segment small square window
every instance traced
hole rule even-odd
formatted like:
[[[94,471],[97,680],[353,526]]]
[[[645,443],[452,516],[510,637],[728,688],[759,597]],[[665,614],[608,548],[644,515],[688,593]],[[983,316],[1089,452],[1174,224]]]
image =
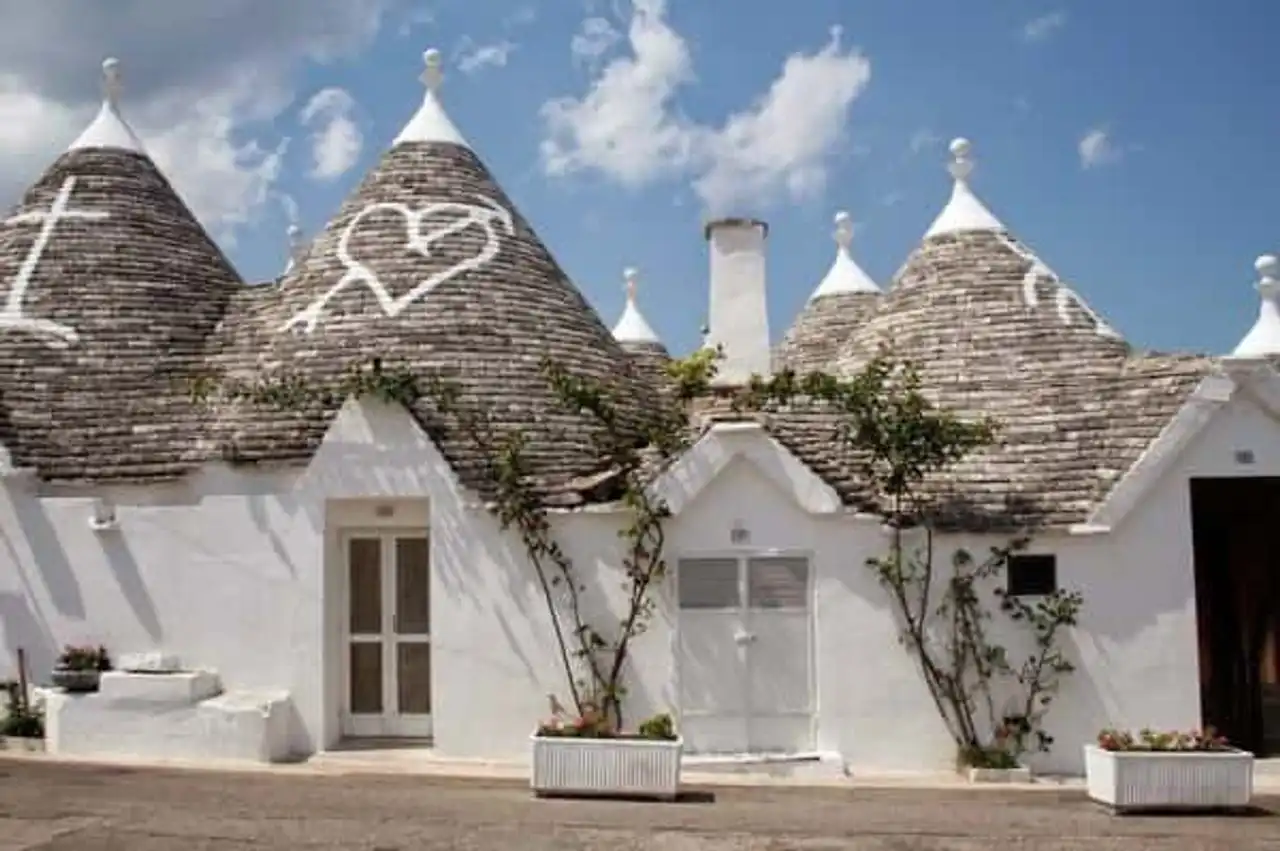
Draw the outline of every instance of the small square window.
[[[1056,563],[1056,556],[1051,554],[1016,554],[1011,556],[1007,565],[1007,593],[1011,596],[1043,596],[1051,594],[1057,590]]]

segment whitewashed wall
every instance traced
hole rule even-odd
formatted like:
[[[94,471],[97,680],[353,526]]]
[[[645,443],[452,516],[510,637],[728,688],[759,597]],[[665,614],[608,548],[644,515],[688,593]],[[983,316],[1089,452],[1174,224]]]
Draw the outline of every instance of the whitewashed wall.
[[[307,470],[289,475],[209,470],[167,493],[117,493],[120,530],[98,534],[89,529],[90,501],[83,496],[34,498],[32,483],[10,478],[0,492],[0,676],[11,675],[16,647],[25,647],[38,674],[48,672],[58,647],[69,642],[103,642],[116,652],[161,648],[221,673],[228,688],[281,687],[291,690],[298,708],[292,745],[304,753],[336,742],[341,692],[337,561],[326,557],[325,530],[339,523],[414,525],[430,514],[433,564],[433,716],[437,749],[456,756],[524,758],[531,727],[547,713],[547,692],[567,695],[539,589],[518,540],[500,533],[491,515],[466,500],[434,447],[402,411],[381,404],[348,405]],[[1192,727],[1199,717],[1188,479],[1192,475],[1280,475],[1280,448],[1273,419],[1244,400],[1231,403],[1190,447],[1182,462],[1111,535],[1041,537],[1034,546],[1058,554],[1059,583],[1082,589],[1086,599],[1083,625],[1066,643],[1081,665],[1048,719],[1059,745],[1041,768],[1079,770],[1079,746],[1106,724]],[[893,613],[864,560],[885,543],[875,522],[803,508],[805,482],[788,491],[745,453],[692,492],[669,526],[668,556],[731,549],[728,530],[737,524],[750,530],[750,549],[812,550],[815,574],[818,749],[841,752],[855,770],[946,768],[953,751],[910,657],[898,644]],[[592,621],[603,625],[622,613],[618,514],[584,513],[556,517],[557,535],[588,584]],[[676,707],[675,598],[669,585],[650,632],[636,645],[627,715],[632,720]],[[382,522],[352,500],[370,498],[394,506],[394,517]],[[1233,463],[1237,449],[1253,449],[1256,461],[1244,470]],[[980,549],[984,540],[942,541],[941,554],[956,543]]]
[[[1238,396],[1220,410],[1134,510],[1109,535],[1072,537],[1059,546],[1059,582],[1075,581],[1087,597],[1081,626],[1073,640],[1083,668],[1073,676],[1069,713],[1061,706],[1052,723],[1064,744],[1052,761],[1063,770],[1081,770],[1079,748],[1064,746],[1072,740],[1092,741],[1101,726],[1195,729],[1200,725],[1198,654],[1189,480],[1193,478],[1280,476],[1280,431],[1275,420],[1246,396]],[[1241,466],[1235,459],[1236,450],[1252,450],[1255,463]]]
[[[0,642],[0,677],[16,674],[16,648],[25,647],[34,677],[45,678],[61,645],[103,642],[115,655],[158,648],[178,655],[185,665],[216,669],[228,689],[268,687],[289,689],[297,709],[292,746],[305,754],[338,740],[344,651],[338,626],[344,616],[337,529],[346,526],[422,527],[430,516],[433,570],[433,722],[437,746],[444,753],[482,757],[524,755],[533,726],[548,714],[548,692],[569,701],[540,590],[519,540],[501,532],[491,514],[459,492],[442,456],[400,409],[367,401],[344,409],[309,467],[304,472],[267,474],[211,468],[184,485],[149,491],[116,490],[118,530],[97,533],[89,528],[92,500],[85,496],[37,498],[33,481],[11,478],[0,491]],[[616,515],[581,514],[556,517],[557,535],[588,584],[591,604],[621,606]],[[394,508],[391,517],[375,516],[374,504]],[[658,670],[670,669],[660,650]]]

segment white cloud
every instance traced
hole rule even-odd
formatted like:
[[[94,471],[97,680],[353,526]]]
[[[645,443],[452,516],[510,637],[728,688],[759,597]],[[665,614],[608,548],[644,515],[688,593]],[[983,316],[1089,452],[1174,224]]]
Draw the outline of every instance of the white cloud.
[[[45,0],[35,5],[17,0],[0,0],[0,16],[14,24],[0,31],[0,203],[9,203],[45,169],[97,110],[98,65],[107,54],[119,56],[126,77],[122,111],[191,209],[224,245],[231,243],[238,228],[256,221],[274,202],[288,140],[271,125],[294,101],[297,73],[308,62],[328,62],[364,48],[377,32],[384,13],[401,0],[313,0],[303,6],[274,3],[266,13],[258,0],[120,0],[111,4],[86,4],[69,0]]]
[[[156,164],[172,181],[177,192],[196,215],[226,247],[234,247],[238,228],[255,222],[270,200],[272,189],[279,179],[289,139],[261,140],[245,137],[238,128],[239,117],[252,96],[242,89],[230,88],[210,94],[183,110],[162,101],[143,111],[134,125]],[[177,121],[164,121],[167,116],[181,115]]]
[[[542,145],[543,168],[553,176],[593,170],[632,188],[672,175],[692,178],[693,188],[710,212],[721,213],[736,205],[766,203],[782,196],[797,200],[813,197],[824,188],[830,158],[844,147],[844,131],[850,107],[870,80],[870,62],[858,52],[843,47],[836,27],[826,45],[812,53],[798,52],[788,57],[775,81],[749,107],[731,115],[719,126],[694,122],[680,113],[675,103],[678,90],[695,79],[692,57],[685,41],[665,20],[665,0],[635,0],[626,36],[630,53],[613,58],[598,71],[584,96],[555,98],[542,107],[547,132]],[[612,47],[603,24],[584,24],[572,46],[577,59],[597,57]],[[599,37],[593,43],[583,33]]]
[[[1066,24],[1067,16],[1064,11],[1055,11],[1038,17],[1027,22],[1021,29],[1021,36],[1024,41],[1034,43],[1046,40],[1059,30]]]
[[[693,152],[695,131],[671,109],[678,86],[692,79],[692,61],[685,42],[664,20],[665,0],[634,0],[634,10],[627,34],[634,55],[618,57],[606,65],[583,98],[563,97],[546,102],[541,109],[547,133],[540,149],[547,172],[556,176],[583,170],[599,170],[630,186],[639,186],[660,175],[685,168]]]
[[[1079,141],[1077,146],[1081,167],[1087,170],[1118,162],[1125,155],[1125,150],[1117,145],[1108,129],[1100,127],[1088,131]]]
[[[593,68],[623,37],[608,19],[596,16],[584,19],[571,41],[571,53],[576,63],[581,63]]]
[[[749,203],[783,194],[796,201],[815,197],[825,188],[828,158],[840,147],[850,106],[870,81],[870,63],[861,54],[843,49],[837,27],[826,45],[818,52],[791,54],[765,96],[748,109],[731,116],[723,127],[710,135],[711,166],[694,182],[697,192],[712,211],[723,212],[735,204]]]
[[[51,158],[49,139],[64,139],[69,143],[92,116],[92,110],[85,106],[76,107],[43,97],[34,91],[17,75],[6,74],[0,78],[0,181],[8,200],[48,164]]]
[[[312,131],[311,140],[312,167],[310,174],[315,179],[324,181],[333,180],[349,171],[356,163],[363,149],[364,137],[354,117],[356,106],[354,98],[344,89],[331,87],[318,91],[299,112],[299,122]]]
[[[517,46],[509,41],[503,41],[481,45],[474,43],[469,37],[465,37],[455,52],[457,66],[464,74],[473,74],[485,69],[505,67]]]

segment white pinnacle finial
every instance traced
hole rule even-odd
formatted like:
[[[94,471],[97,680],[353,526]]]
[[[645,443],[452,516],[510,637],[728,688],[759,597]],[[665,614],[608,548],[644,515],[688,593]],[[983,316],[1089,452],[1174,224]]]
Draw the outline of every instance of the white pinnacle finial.
[[[296,223],[292,223],[287,227],[287,232],[289,247],[289,252],[284,271],[286,275],[291,272],[300,260],[305,247],[302,237],[302,230]]]
[[[426,89],[422,105],[393,141],[393,146],[402,143],[449,143],[464,147],[470,147],[446,113],[437,95],[444,77],[442,53],[437,49],[431,48],[423,53],[424,70],[419,77]]]
[[[842,249],[848,249],[851,245],[854,233],[854,225],[851,215],[846,211],[841,211],[836,213],[834,220],[835,228],[833,236],[838,246]]]
[[[972,156],[972,146],[969,140],[961,137],[953,140],[948,147],[953,159],[948,166],[948,170],[952,177],[959,181],[966,181],[971,175],[975,166]]]
[[[866,294],[878,294],[880,289],[855,261],[850,250],[855,230],[853,218],[847,211],[840,211],[835,214],[833,236],[837,246],[836,258],[819,285],[810,296],[810,301],[825,296],[857,293]]]
[[[113,57],[109,57],[102,62],[103,79],[103,87],[105,100],[113,106],[117,108],[122,91],[122,78],[119,60]]]
[[[1266,254],[1257,258],[1254,265],[1258,276],[1256,288],[1261,296],[1258,315],[1254,325],[1232,353],[1235,358],[1252,358],[1280,356],[1280,260],[1274,254]]]
[[[642,314],[636,300],[636,292],[639,273],[635,268],[627,267],[623,273],[627,297],[623,312],[613,330],[613,337],[620,343],[641,344],[647,346],[661,344],[661,340]]]
[[[1280,258],[1271,254],[1266,254],[1257,258],[1255,262],[1255,269],[1260,277],[1256,288],[1264,298],[1271,298],[1280,293],[1280,280],[1276,277],[1280,271]]]
[[[120,63],[116,58],[107,58],[102,63],[103,102],[97,116],[67,150],[102,149],[116,149],[145,154],[145,148],[140,140],[121,115],[119,104],[122,92],[122,79]]]
[[[948,145],[951,158],[947,168],[954,181],[950,199],[926,232],[925,239],[940,235],[977,231],[998,232],[1007,230],[1004,226],[973,193],[968,183],[975,166],[972,151],[972,146],[968,139],[959,136]]]
[[[434,92],[438,90],[443,81],[442,58],[441,52],[435,48],[430,48],[423,53],[425,69],[420,79],[425,84],[429,91]]]

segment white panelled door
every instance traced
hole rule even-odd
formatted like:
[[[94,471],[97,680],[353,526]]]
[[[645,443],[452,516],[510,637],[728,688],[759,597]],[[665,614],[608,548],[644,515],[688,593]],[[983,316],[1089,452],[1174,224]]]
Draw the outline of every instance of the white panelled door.
[[[803,557],[759,556],[680,559],[677,569],[679,606],[678,657],[681,727],[689,750],[704,753],[797,753],[813,748],[814,691],[811,587],[809,559]]]
[[[346,579],[345,694],[342,723],[344,736],[424,737],[431,735],[430,550],[428,537],[422,533],[396,532],[370,532],[345,534],[343,546]]]

